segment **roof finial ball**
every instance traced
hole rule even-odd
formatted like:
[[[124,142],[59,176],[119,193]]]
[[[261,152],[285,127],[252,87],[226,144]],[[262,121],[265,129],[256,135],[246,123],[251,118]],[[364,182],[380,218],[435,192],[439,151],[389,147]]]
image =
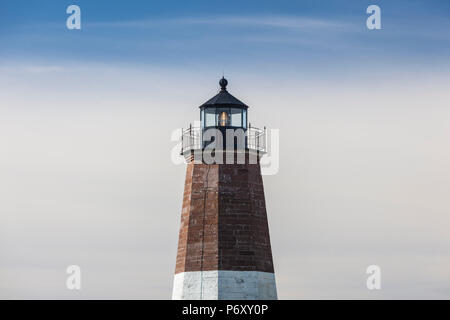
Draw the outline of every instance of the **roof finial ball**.
[[[221,90],[226,91],[226,86],[228,85],[228,81],[223,77],[222,77],[219,82],[220,86],[221,86]]]

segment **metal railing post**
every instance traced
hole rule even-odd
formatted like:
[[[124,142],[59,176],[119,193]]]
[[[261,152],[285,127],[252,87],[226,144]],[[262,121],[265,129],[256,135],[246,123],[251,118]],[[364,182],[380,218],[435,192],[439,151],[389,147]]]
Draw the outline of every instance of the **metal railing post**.
[[[264,126],[264,137],[263,135],[264,139],[262,140],[264,140],[263,151],[266,152],[267,139],[266,126]]]

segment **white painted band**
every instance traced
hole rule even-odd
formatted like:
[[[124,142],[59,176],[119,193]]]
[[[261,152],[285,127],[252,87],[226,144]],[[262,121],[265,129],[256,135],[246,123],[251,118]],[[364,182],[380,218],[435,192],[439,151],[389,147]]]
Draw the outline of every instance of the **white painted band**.
[[[173,288],[172,299],[177,300],[276,300],[277,296],[275,279],[275,275],[271,273],[255,271],[234,271],[217,270],[213,271],[200,271],[179,273],[175,275]]]

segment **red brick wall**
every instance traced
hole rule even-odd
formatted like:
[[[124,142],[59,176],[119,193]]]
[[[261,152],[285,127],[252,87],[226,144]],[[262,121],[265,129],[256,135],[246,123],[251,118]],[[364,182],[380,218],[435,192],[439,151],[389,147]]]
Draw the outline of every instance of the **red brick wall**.
[[[219,255],[219,270],[252,271],[274,272],[270,242],[263,185],[259,164],[244,164],[240,165],[220,165],[219,170],[219,235],[218,239]]]
[[[176,267],[175,273],[187,271],[229,270],[274,272],[272,258],[262,178],[259,164],[196,164],[192,162],[188,164],[185,185]]]

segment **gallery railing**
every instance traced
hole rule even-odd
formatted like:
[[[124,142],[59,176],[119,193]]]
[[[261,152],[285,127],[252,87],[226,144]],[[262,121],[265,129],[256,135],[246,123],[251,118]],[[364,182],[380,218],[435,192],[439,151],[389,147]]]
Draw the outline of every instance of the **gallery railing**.
[[[200,150],[204,148],[204,143],[202,133],[202,129],[198,127],[190,127],[182,130],[182,145],[181,154],[183,154],[187,151],[192,150]],[[246,149],[260,152],[265,154],[266,150],[266,128],[262,129],[257,128],[250,125],[246,131],[245,129],[246,139]]]

